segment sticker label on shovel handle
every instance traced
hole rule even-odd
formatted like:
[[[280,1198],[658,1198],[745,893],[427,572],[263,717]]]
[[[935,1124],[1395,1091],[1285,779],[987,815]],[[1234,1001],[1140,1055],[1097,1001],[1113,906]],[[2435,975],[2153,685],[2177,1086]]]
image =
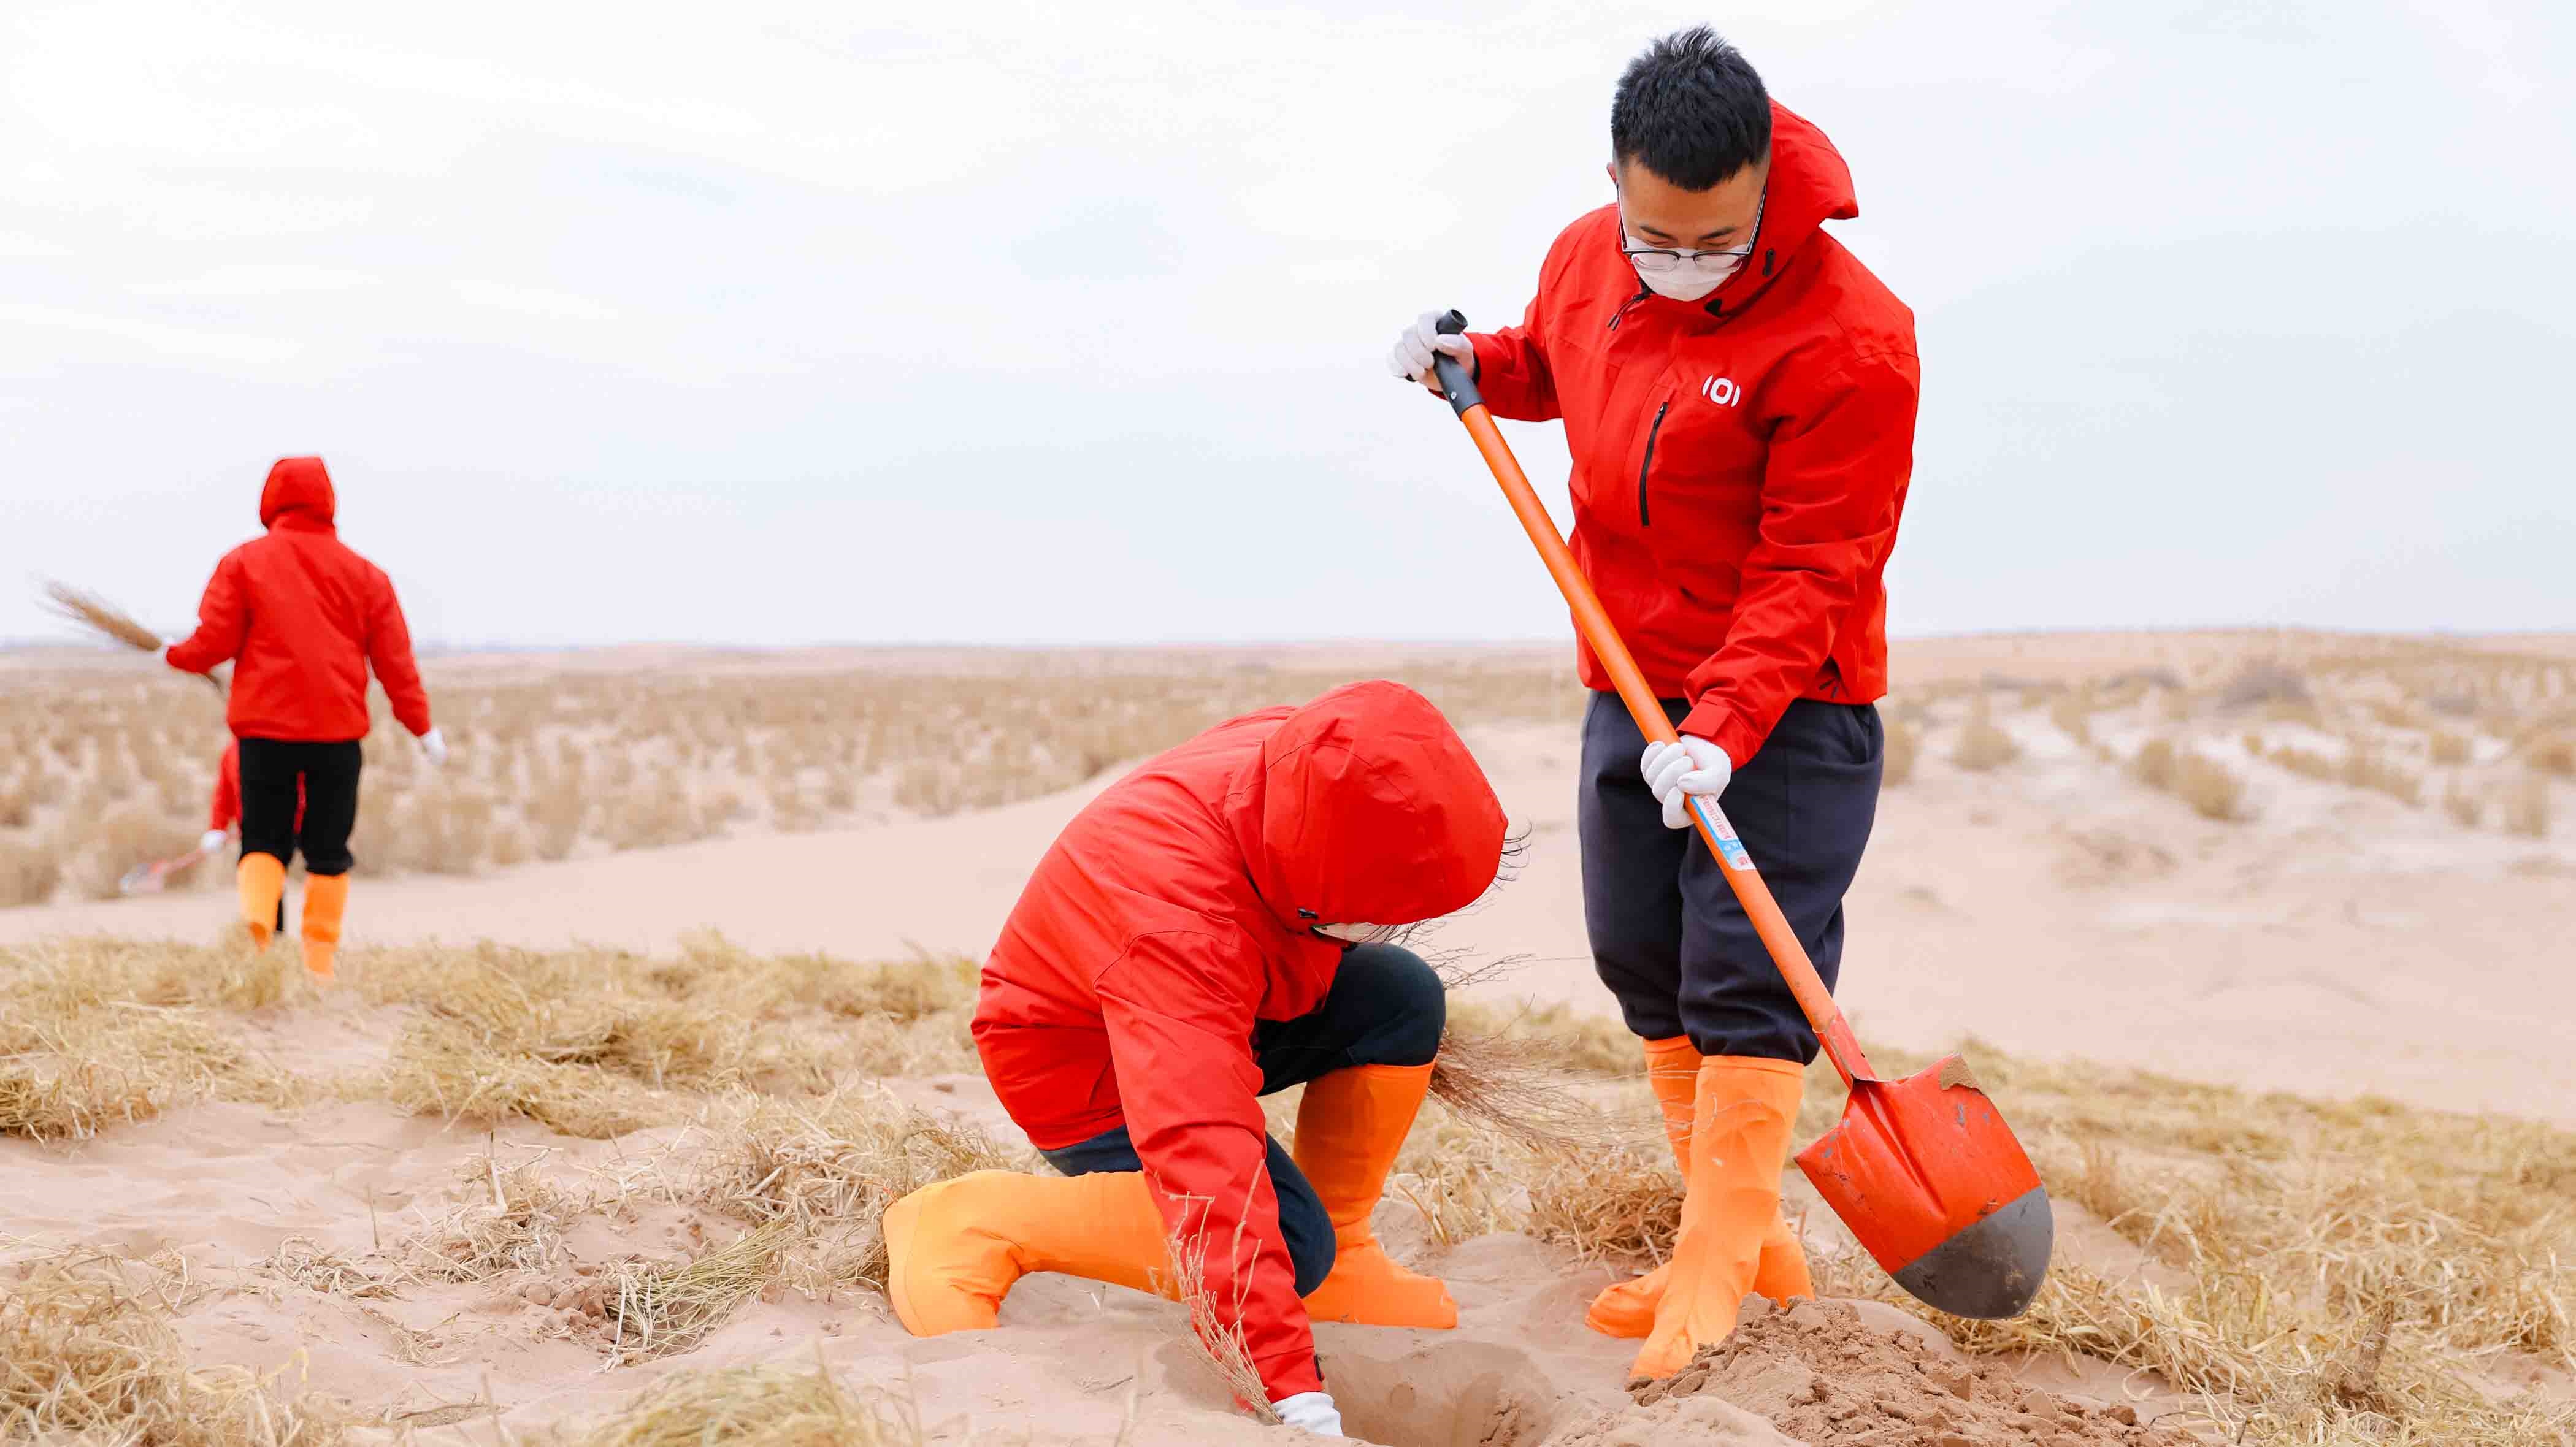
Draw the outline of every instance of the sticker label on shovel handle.
[[[1721,858],[1728,868],[1746,870],[1752,867],[1750,857],[1728,819],[1713,803],[1702,798],[1693,798],[1692,805]]]

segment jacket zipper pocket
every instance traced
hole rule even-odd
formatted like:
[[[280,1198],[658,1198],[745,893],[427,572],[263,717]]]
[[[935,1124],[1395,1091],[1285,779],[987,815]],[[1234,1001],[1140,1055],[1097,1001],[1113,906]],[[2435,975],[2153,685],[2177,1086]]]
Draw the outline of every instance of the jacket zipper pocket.
[[[1650,515],[1648,478],[1660,427],[1671,404],[1668,399],[1660,405],[1653,419],[1638,477],[1638,510],[1641,527],[1651,526]]]

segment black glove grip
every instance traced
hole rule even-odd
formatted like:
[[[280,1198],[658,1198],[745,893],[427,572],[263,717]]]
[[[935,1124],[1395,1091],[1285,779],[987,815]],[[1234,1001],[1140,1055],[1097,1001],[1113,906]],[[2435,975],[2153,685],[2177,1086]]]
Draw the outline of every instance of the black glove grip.
[[[1443,392],[1455,412],[1462,416],[1470,409],[1482,405],[1482,399],[1473,376],[1468,367],[1445,354],[1435,354],[1435,370]],[[1436,331],[1445,335],[1464,334],[1468,321],[1460,311],[1451,309],[1436,324]]]

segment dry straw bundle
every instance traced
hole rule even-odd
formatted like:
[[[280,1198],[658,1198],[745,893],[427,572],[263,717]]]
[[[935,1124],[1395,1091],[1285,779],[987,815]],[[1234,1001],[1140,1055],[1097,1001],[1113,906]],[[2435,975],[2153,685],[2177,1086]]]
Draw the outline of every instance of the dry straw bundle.
[[[1236,1299],[1229,1305],[1220,1301],[1208,1280],[1207,1261],[1211,1235],[1202,1224],[1212,1203],[1203,1197],[1180,1197],[1185,1225],[1169,1237],[1171,1294],[1186,1305],[1191,1319],[1193,1343],[1199,1359],[1231,1394],[1237,1407],[1265,1425],[1278,1425],[1283,1421],[1271,1403],[1240,1322],[1248,1299],[1250,1273],[1239,1268],[1253,1258],[1255,1243],[1245,1240],[1240,1223],[1227,1245],[1239,1267],[1234,1275]],[[1266,1178],[1266,1167],[1255,1181]]]
[[[164,645],[157,634],[98,597],[58,581],[49,581],[44,589],[50,612],[124,646],[143,652],[158,652]]]
[[[49,612],[120,645],[142,652],[158,653],[166,646],[158,634],[99,597],[56,580],[48,580],[43,589]],[[219,695],[226,691],[223,682],[212,674],[202,675]]]

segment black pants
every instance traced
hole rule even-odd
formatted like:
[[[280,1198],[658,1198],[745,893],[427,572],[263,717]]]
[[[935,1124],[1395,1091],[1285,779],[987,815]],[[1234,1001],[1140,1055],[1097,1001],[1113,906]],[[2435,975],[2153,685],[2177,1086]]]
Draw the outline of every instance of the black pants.
[[[1349,948],[1321,1007],[1290,1022],[1258,1022],[1252,1043],[1263,1078],[1260,1094],[1268,1095],[1340,1070],[1363,1065],[1420,1066],[1434,1061],[1445,1024],[1445,992],[1437,975],[1417,954],[1390,944]],[[1319,1287],[1332,1268],[1337,1250],[1333,1226],[1315,1192],[1286,1150],[1271,1138],[1266,1155],[1279,1208],[1281,1236],[1294,1266],[1296,1289],[1302,1297]],[[1142,1170],[1141,1162],[1124,1125],[1072,1146],[1042,1153],[1064,1175]]]
[[[1598,974],[1617,998],[1629,1029],[1647,1040],[1686,1036],[1704,1054],[1813,1061],[1816,1038],[1696,829],[1668,830],[1640,772],[1644,739],[1615,693],[1593,698],[1584,726],[1578,815],[1587,931]],[[1837,978],[1844,928],[1842,904],[1868,840],[1880,785],[1884,735],[1875,707],[1794,701],[1754,758],[1734,774],[1719,801],[1829,990]],[[1676,723],[1689,707],[1677,699],[1664,705]]]
[[[354,861],[348,846],[357,810],[362,753],[360,742],[307,742],[241,738],[239,746],[243,854],[267,853],[290,865],[300,849],[309,875],[330,876],[348,873]],[[299,780],[302,786],[303,814],[298,826]]]

